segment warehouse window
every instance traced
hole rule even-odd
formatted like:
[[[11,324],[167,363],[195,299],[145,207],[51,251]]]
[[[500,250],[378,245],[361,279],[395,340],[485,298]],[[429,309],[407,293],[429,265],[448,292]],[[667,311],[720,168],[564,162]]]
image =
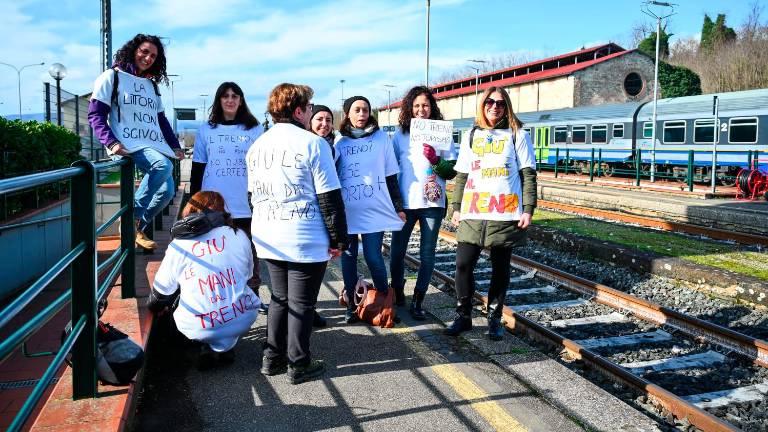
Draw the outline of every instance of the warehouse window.
[[[554,143],[558,144],[561,143],[566,143],[567,141],[567,127],[563,126],[553,127],[554,131],[553,130],[554,138]]]
[[[573,126],[572,129],[572,143],[585,143],[586,141],[586,126],[581,125],[583,126]]]
[[[714,119],[698,119],[694,121],[694,137],[693,139],[694,143],[712,143],[714,135]]]
[[[750,118],[733,118],[729,120],[729,143],[756,143],[758,135],[758,120],[755,116]]]
[[[632,96],[636,96],[641,93],[644,85],[643,81],[639,74],[633,72],[628,74],[625,78],[624,83],[624,89],[628,95]]]
[[[593,125],[591,128],[591,143],[607,143],[607,125]]]
[[[685,142],[686,126],[686,121],[670,121],[664,122],[663,131],[663,142],[669,144],[680,144]]]

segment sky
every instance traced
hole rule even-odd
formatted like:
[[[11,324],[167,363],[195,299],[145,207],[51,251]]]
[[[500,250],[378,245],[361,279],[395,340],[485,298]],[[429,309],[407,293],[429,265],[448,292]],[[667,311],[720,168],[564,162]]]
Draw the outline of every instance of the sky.
[[[173,91],[160,87],[168,114],[172,106],[202,110],[203,104],[208,107],[220,82],[236,81],[243,89],[252,112],[263,121],[268,92],[281,81],[308,84],[316,91],[313,102],[339,108],[342,96],[365,95],[375,107],[400,98],[411,86],[425,83],[426,0],[335,0],[315,1],[295,0],[273,1],[249,0],[112,0],[113,53],[137,33],[155,34],[165,38],[169,74],[176,74]],[[536,59],[610,42],[628,47],[634,26],[656,23],[640,11],[642,1],[564,0],[432,0],[430,11],[430,85],[447,72],[466,69],[468,59],[485,59],[510,54]],[[45,61],[45,66],[30,66],[21,72],[22,114],[43,112],[43,82],[54,82],[47,70],[56,61],[66,66],[68,73],[60,86],[73,94],[88,94],[100,69],[100,2],[96,0],[0,0],[0,62],[21,66]],[[726,13],[728,25],[738,28],[746,19],[754,3],[763,8],[762,21],[768,19],[768,0],[677,0],[676,14],[669,19],[668,28],[673,43],[677,38],[699,37],[704,14]],[[17,71],[0,64],[0,116],[19,113]]]

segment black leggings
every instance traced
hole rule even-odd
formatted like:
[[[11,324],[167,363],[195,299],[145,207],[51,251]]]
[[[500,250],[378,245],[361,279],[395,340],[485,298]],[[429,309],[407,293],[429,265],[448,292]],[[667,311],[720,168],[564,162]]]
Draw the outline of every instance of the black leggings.
[[[458,302],[459,312],[469,313],[471,306],[471,299],[475,291],[474,270],[482,250],[480,246],[468,243],[458,242],[456,261],[455,287]],[[492,269],[490,286],[488,295],[490,307],[500,316],[501,312],[501,307],[494,309],[495,305],[503,306],[510,280],[510,259],[512,251],[512,247],[493,247],[489,250]]]

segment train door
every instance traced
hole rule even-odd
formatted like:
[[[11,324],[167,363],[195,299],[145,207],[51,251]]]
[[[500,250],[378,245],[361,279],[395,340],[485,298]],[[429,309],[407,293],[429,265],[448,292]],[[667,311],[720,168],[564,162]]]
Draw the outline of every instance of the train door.
[[[535,150],[536,156],[538,163],[547,163],[549,151],[549,127],[536,127]]]

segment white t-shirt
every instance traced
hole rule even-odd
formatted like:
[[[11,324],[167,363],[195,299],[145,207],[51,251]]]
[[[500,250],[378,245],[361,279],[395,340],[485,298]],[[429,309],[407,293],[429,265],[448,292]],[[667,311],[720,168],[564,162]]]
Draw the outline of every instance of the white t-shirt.
[[[430,163],[423,155],[423,145],[410,146],[410,135],[399,129],[394,135],[392,142],[400,169],[398,179],[405,209],[417,209],[433,207],[446,207],[446,201],[445,186],[447,182],[438,175],[435,176],[435,180],[440,186],[443,192],[440,199],[436,202],[428,201],[424,196],[424,187],[430,175],[434,174]],[[451,145],[451,149],[447,151],[437,151],[438,156],[446,160],[457,160],[457,150],[455,145]]]
[[[522,214],[522,194],[519,170],[523,168],[536,168],[535,156],[530,135],[520,128],[515,138],[511,129],[496,129],[492,130],[476,129],[473,138],[473,144],[471,149],[469,143],[469,131],[465,134],[461,142],[459,154],[455,168],[456,172],[469,173],[461,206],[461,219],[472,219],[506,221],[519,220]]]
[[[113,133],[130,154],[144,148],[152,148],[171,158],[176,158],[175,154],[165,140],[159,125],[158,116],[164,109],[160,96],[155,92],[155,88],[149,79],[143,78],[118,70],[119,77],[117,99],[120,106],[120,121],[118,121],[117,107],[112,106],[112,93],[115,73],[114,69],[107,69],[95,80],[92,98],[110,106],[109,123]]]
[[[252,225],[253,242],[260,258],[303,263],[329,261],[329,237],[319,207],[317,195],[339,189],[340,185],[334,165],[330,147],[324,139],[290,123],[277,123],[261,136],[246,154],[248,173],[248,191],[252,193],[253,214]]]
[[[174,239],[169,246],[154,280],[154,289],[162,294],[169,295],[175,292],[180,284],[179,304],[173,315],[178,328],[187,338],[209,344],[214,351],[228,351],[236,344],[240,336],[249,330],[254,321],[261,301],[246,283],[252,275],[253,261],[248,235],[241,230],[234,231],[230,226],[220,226],[207,233],[191,239]]]
[[[251,218],[251,212],[247,196],[247,169],[245,161],[246,153],[258,137],[264,132],[262,126],[258,125],[247,131],[243,125],[218,125],[214,129],[206,122],[200,126],[197,133],[192,161],[207,164],[203,177],[201,190],[217,191],[224,197],[227,209],[231,213],[233,218]]]
[[[337,168],[342,189],[342,197],[344,201],[349,234],[360,234],[387,231],[399,231],[404,224],[395,211],[387,188],[386,176],[398,174],[399,170],[393,147],[384,131],[378,130],[371,135],[363,138],[354,138],[342,136],[335,142],[335,151],[337,162]]]

